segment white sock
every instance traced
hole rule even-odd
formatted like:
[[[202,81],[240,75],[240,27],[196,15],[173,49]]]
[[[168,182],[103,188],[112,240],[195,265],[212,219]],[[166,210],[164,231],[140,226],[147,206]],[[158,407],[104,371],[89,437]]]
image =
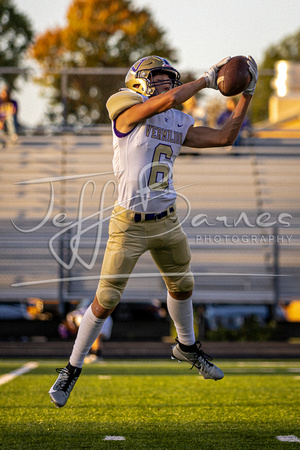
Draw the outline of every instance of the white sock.
[[[168,291],[167,298],[167,306],[169,314],[174,323],[176,329],[179,342],[185,345],[192,345],[196,342],[193,326],[193,306],[191,297],[185,300],[177,300],[171,297]]]
[[[85,356],[87,355],[92,345],[97,338],[101,331],[103,324],[106,319],[100,319],[96,317],[93,313],[90,305],[86,311],[83,317],[79,327],[77,336],[75,341],[70,359],[70,364],[75,367],[82,368]]]

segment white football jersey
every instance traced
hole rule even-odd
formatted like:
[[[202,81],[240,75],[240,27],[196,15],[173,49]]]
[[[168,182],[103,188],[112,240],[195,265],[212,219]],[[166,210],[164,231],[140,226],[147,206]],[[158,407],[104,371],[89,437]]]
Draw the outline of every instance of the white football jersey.
[[[113,120],[113,143],[114,149],[113,166],[115,175],[119,182],[117,203],[124,208],[139,212],[158,213],[170,207],[176,201],[176,194],[173,184],[173,164],[180,151],[188,130],[195,120],[190,116],[178,110],[171,109],[154,116],[137,125],[132,131],[126,134],[117,131]],[[142,97],[143,101],[147,101],[147,97]]]

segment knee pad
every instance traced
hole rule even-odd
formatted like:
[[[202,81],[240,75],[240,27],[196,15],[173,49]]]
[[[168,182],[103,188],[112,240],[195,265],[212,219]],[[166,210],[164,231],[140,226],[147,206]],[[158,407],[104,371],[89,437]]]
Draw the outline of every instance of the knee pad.
[[[111,287],[99,287],[97,290],[96,295],[98,302],[102,307],[107,309],[111,309],[117,306],[117,305],[120,301],[122,293],[122,292],[115,288]]]
[[[194,278],[192,274],[193,273],[189,273],[179,279],[177,285],[177,291],[182,292],[186,292],[193,291],[194,285]]]
[[[194,278],[192,273],[188,271],[184,276],[178,277],[168,277],[164,278],[167,288],[169,292],[186,292],[193,291],[194,285]]]

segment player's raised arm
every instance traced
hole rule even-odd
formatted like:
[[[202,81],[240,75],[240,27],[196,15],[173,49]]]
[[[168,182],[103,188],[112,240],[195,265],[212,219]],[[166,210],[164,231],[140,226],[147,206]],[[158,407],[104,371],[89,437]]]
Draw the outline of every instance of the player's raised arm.
[[[206,82],[204,76],[194,81],[185,84],[173,89],[171,87],[167,90],[165,89],[160,93],[155,96],[149,98],[147,102],[137,105],[131,109],[128,115],[132,123],[138,123],[154,115],[175,107],[183,103],[198,92],[206,87]],[[154,82],[160,81],[164,77],[162,75],[153,76]]]
[[[110,119],[115,120],[116,128],[119,132],[126,134],[131,131],[136,125],[157,114],[164,112],[181,104],[206,87],[210,88],[217,89],[216,80],[217,74],[221,67],[229,61],[230,57],[225,58],[217,64],[213,66],[207,71],[203,77],[183,85],[180,81],[180,74],[166,59],[155,56],[149,56],[137,61],[131,68],[126,76],[125,83],[127,90],[122,90],[110,98],[107,103]]]
[[[110,118],[116,121],[116,126],[117,130],[123,133],[128,133],[138,124],[155,115],[166,111],[177,106],[185,101],[207,86],[207,80],[203,77],[183,85],[179,80],[181,75],[171,65],[168,61],[162,58],[154,56],[151,56],[138,61],[129,71],[125,80],[126,87],[132,92],[138,94],[135,102],[122,102],[122,108],[117,108],[117,115],[112,104],[116,100],[124,100],[128,93],[124,91],[119,92],[113,99],[108,101],[107,106],[110,114]]]

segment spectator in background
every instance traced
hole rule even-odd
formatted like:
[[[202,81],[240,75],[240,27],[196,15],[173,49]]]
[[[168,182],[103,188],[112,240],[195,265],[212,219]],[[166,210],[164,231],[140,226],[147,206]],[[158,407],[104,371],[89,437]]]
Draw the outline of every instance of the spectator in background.
[[[217,119],[217,124],[218,128],[221,128],[231,115],[234,110],[235,110],[237,103],[236,99],[232,97],[228,99],[226,103],[226,107],[225,111],[221,113]],[[249,120],[246,115],[245,118],[243,122],[239,133],[233,145],[238,146],[243,145],[242,140],[243,138],[251,135],[251,125]]]
[[[10,138],[14,142],[18,139],[17,130],[18,124],[17,119],[18,105],[16,101],[11,98],[11,92],[8,86],[4,85],[1,90],[0,95],[0,130],[6,132]]]
[[[58,329],[60,337],[63,339],[66,339],[71,337],[76,336],[77,332],[83,316],[87,309],[90,305],[91,301],[85,299],[81,301],[76,309],[67,314],[66,319],[60,324]],[[91,347],[89,355],[87,355],[84,361],[86,364],[103,361],[102,353],[103,341],[108,341],[111,337],[113,321],[110,315],[106,320],[101,331],[99,335]]]
[[[199,107],[196,99],[195,96],[193,96],[183,103],[183,107],[182,111],[187,114],[191,115],[194,118],[195,122],[195,126],[207,126],[207,120],[205,112],[203,108]]]

